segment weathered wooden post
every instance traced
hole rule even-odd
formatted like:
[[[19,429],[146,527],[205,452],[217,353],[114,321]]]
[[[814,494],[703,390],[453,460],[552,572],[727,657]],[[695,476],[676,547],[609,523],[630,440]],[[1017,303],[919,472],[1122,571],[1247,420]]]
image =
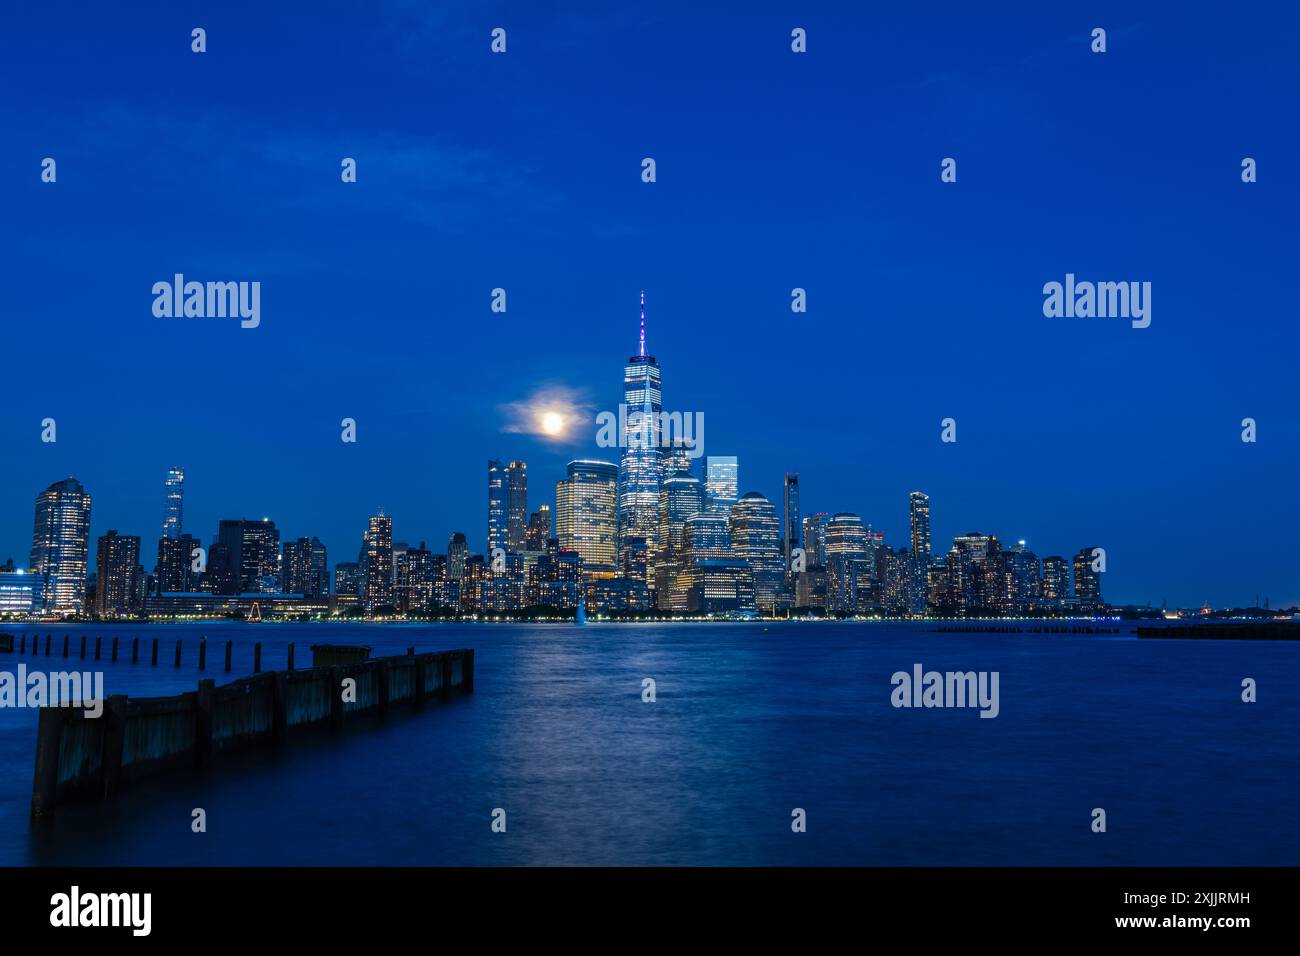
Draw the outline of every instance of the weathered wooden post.
[[[26,651],[26,635],[27,634],[23,633],[20,638],[20,644],[19,653],[23,655]]]
[[[118,659],[119,639],[116,635],[112,638],[111,651],[111,662],[116,663]]]
[[[409,646],[407,650],[407,657],[415,657],[415,646]]]
[[[182,642],[179,638],[175,644],[174,665],[177,669],[181,666]]]
[[[441,696],[446,697],[450,695],[452,688],[452,663],[450,653],[443,652],[440,656],[441,672],[441,685],[440,690]]]
[[[425,681],[425,655],[421,655],[414,658],[413,670],[414,674],[414,689],[413,700],[417,708],[422,707],[425,697],[424,683]]]
[[[199,670],[203,672],[206,668],[206,637],[201,637],[199,648]]]
[[[87,642],[86,634],[81,636],[80,647],[80,659],[85,660],[86,656]]]
[[[47,633],[46,637],[45,648],[45,656],[50,656],[51,652],[52,635]]]
[[[156,666],[158,662],[159,639],[156,636],[152,641],[151,665]]]
[[[462,689],[468,692],[473,691],[474,687],[474,669],[475,651],[472,647],[464,650],[463,654],[462,671]]]
[[[228,640],[225,645],[224,669],[226,673],[230,673],[232,669],[232,641]]]
[[[30,815],[33,822],[47,820],[52,815],[57,795],[58,769],[60,749],[67,712],[64,708],[44,707],[39,710],[35,768]]]
[[[213,679],[199,680],[197,693],[195,697],[195,766],[203,767],[211,760],[212,746],[212,714],[215,683]],[[200,653],[202,660],[202,641]]]
[[[139,639],[138,636],[133,638],[132,645],[132,656],[131,663],[134,665],[138,663],[139,649]]]
[[[295,646],[293,642],[288,643],[287,670],[291,671],[295,669]]]
[[[262,645],[260,641],[255,643],[254,648],[254,656],[253,673],[256,674],[261,672],[261,657]]]
[[[65,633],[63,644],[63,658],[69,658],[70,642],[70,636]]]
[[[126,695],[110,695],[101,719],[105,721],[102,755],[102,794],[104,799],[110,799],[115,796],[120,786],[128,702]]]
[[[98,662],[101,658],[101,654],[102,636],[97,636],[95,640],[94,659]]]

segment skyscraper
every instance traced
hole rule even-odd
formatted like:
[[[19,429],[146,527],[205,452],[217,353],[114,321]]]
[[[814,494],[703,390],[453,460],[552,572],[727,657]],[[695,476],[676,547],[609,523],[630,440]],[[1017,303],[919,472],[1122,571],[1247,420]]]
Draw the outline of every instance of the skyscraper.
[[[734,456],[708,456],[705,460],[705,490],[706,506],[709,511],[723,514],[729,517],[731,509],[738,499],[738,459]]]
[[[825,552],[827,572],[827,606],[829,611],[842,614],[854,614],[863,609],[865,592],[869,591],[872,570],[869,565],[867,532],[859,516],[852,513],[842,512],[834,515],[825,525]]]
[[[735,559],[747,562],[752,570],[755,601],[760,610],[770,613],[775,609],[783,582],[780,527],[774,506],[761,493],[751,492],[741,497],[732,508],[729,528],[732,552]]]
[[[806,555],[806,563],[807,567],[822,566],[826,564],[825,534],[827,525],[831,519],[831,515],[825,512],[818,512],[803,518],[803,538]]]
[[[494,459],[488,462],[487,540],[488,556],[498,549],[508,551],[509,520],[508,483],[505,464]]]
[[[1042,576],[1040,586],[1040,598],[1051,606],[1058,606],[1070,596],[1070,564],[1063,556],[1053,555],[1042,559]]]
[[[507,552],[518,553],[524,551],[528,517],[527,466],[524,461],[511,461],[506,468],[507,534]]]
[[[537,511],[530,516],[526,532],[523,551],[531,553],[541,553],[546,551],[548,540],[552,537],[551,516],[551,507],[547,504],[540,504]]]
[[[165,504],[162,537],[173,539],[179,537],[183,530],[183,495],[184,473],[183,468],[173,467],[168,470],[165,480]]]
[[[783,499],[784,509],[784,519],[782,548],[786,581],[790,581],[792,570],[792,552],[802,545],[799,497],[799,479],[797,473],[785,473]]]
[[[621,436],[622,450],[618,498],[618,564],[624,574],[643,576],[649,585],[653,573],[648,558],[654,551],[658,525],[659,488],[662,474],[662,461],[660,433],[662,406],[660,368],[655,358],[646,353],[644,292],[642,290],[640,344],[638,353],[629,358],[624,370],[624,402],[626,417]]]
[[[306,597],[321,597],[329,594],[329,585],[326,567],[326,549],[317,537],[301,537],[295,541],[285,542],[283,549],[282,571],[283,575],[283,592],[290,594],[302,594]]]
[[[1102,605],[1101,581],[1100,572],[1093,569],[1095,559],[1094,552],[1098,550],[1095,546],[1089,546],[1080,550],[1074,557],[1074,586],[1075,596],[1080,606],[1094,608]]]
[[[382,513],[369,519],[368,529],[365,538],[366,557],[361,598],[361,605],[367,616],[372,615],[379,609],[394,604],[394,574],[391,519]]]
[[[91,497],[76,478],[71,477],[51,485],[36,498],[30,569],[42,577],[42,592],[39,603],[43,612],[62,615],[79,614],[84,611],[90,524]]]
[[[279,559],[279,532],[274,522],[264,519],[224,519],[219,521],[217,543],[226,549],[219,555],[215,544],[209,555],[209,568],[216,571],[221,580],[219,593],[244,594],[274,592],[280,588]],[[229,560],[228,576],[225,568],[213,566],[222,564]]]
[[[102,617],[115,617],[129,614],[137,610],[142,604],[143,594],[139,592],[139,574],[140,538],[136,536],[122,536],[115,530],[111,530],[98,538],[97,546],[95,610]]]
[[[453,532],[449,539],[447,550],[447,577],[452,581],[459,583],[464,575],[466,564],[469,554],[466,535],[462,532]]]
[[[175,538],[164,537],[159,540],[156,573],[156,588],[159,593],[193,591],[197,589],[198,574],[193,570],[193,563],[196,556],[194,552],[200,547],[199,541],[189,534],[183,533]]]
[[[664,451],[661,478],[666,478],[681,473],[689,474],[693,473],[693,451],[696,439],[679,436],[671,438]]]
[[[909,498],[910,512],[911,554],[924,565],[929,565],[932,553],[931,542],[929,496],[919,491],[910,493]]]
[[[584,570],[590,573],[613,573],[618,559],[617,541],[618,469],[613,463],[593,460],[574,460],[567,465],[567,477],[556,483],[556,535],[559,550],[576,552],[582,557]]]
[[[661,486],[656,550],[653,561],[656,579],[656,601],[660,610],[686,610],[686,592],[678,586],[678,574],[684,565],[683,553],[685,546],[684,536],[687,520],[703,511],[702,493],[699,479],[683,471],[663,479]]]

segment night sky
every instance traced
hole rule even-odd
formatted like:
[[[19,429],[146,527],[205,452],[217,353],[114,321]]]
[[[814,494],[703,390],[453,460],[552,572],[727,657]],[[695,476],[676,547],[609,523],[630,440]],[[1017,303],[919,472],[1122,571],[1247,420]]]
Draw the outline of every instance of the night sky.
[[[800,472],[805,511],[853,511],[905,545],[908,491],[930,493],[936,551],[955,534],[983,530],[1049,555],[1104,545],[1110,602],[1300,603],[1296,296],[1297,14],[1266,9],[1111,3],[893,8],[844,3],[590,4],[581,16],[512,3],[307,4],[132,4],[129,11],[50,3],[0,11],[0,287],[6,397],[0,417],[0,557],[27,563],[35,494],[71,473],[93,494],[92,531],[139,534],[152,567],[168,466],[187,469],[186,530],[210,541],[220,517],[272,517],[286,537],[319,534],[334,560],[354,560],[368,516],[383,507],[398,539],[442,549],[454,529],[484,549],[487,458],[528,460],[532,506],[550,501],[567,459],[618,455],[595,447],[595,412],[618,407],[623,362],[636,350],[639,290],[647,290],[648,348],[662,364],[665,408],[705,415],[705,453],[740,456],[741,486],[779,502],[784,471]],[[261,281],[261,327],[243,330],[235,319],[155,319],[151,286],[180,272],[190,279]],[[1043,285],[1070,272],[1085,280],[1152,282],[1152,323],[1043,316]],[[541,394],[562,395],[591,416],[563,444],[507,429]],[[1108,29],[1108,52],[1090,53],[1092,28]],[[340,182],[341,158],[357,159],[358,182]],[[507,53],[489,52],[492,28],[507,29]],[[957,419],[957,443],[939,442],[942,418]],[[1258,183],[1241,182],[1242,157],[1258,160]],[[808,53],[790,52],[792,28],[807,29]],[[357,420],[358,443],[340,442],[342,418]],[[957,159],[957,183],[940,182],[942,158]],[[57,183],[41,183],[42,158],[57,159]],[[207,53],[190,52],[194,26],[207,29]],[[807,289],[807,313],[790,311],[792,288]],[[494,287],[507,289],[508,312],[490,312]],[[1240,441],[1244,417],[1258,420],[1258,442]],[[657,160],[657,183],[641,182],[642,158]],[[45,417],[57,420],[57,443],[40,442]]]

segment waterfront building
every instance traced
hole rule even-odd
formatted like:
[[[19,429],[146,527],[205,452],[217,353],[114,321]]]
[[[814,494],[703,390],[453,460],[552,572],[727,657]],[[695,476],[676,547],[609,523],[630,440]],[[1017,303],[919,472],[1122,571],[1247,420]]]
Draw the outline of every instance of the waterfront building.
[[[616,570],[618,557],[618,469],[613,463],[594,460],[575,460],[567,464],[567,477],[556,483],[556,537],[560,549],[574,551],[581,555],[587,571],[593,573],[611,573]]]
[[[741,497],[732,508],[729,528],[732,554],[735,559],[747,562],[752,570],[756,607],[764,613],[772,614],[778,605],[784,579],[781,552],[780,527],[774,506],[759,492],[750,492]]]
[[[707,510],[729,516],[732,507],[738,500],[738,459],[734,456],[708,456],[705,460],[705,497]]]
[[[95,611],[99,616],[108,618],[128,616],[140,611],[144,596],[140,589],[140,574],[136,573],[140,566],[140,540],[139,536],[121,535],[115,530],[110,530],[97,539]]]
[[[39,603],[41,612],[64,616],[82,614],[86,609],[85,601],[91,508],[91,497],[76,478],[70,477],[51,485],[36,497],[30,570],[42,577],[42,591]]]
[[[164,486],[165,499],[162,537],[173,539],[178,538],[183,531],[183,501],[184,469],[177,467],[168,469],[165,479]]]
[[[641,326],[639,352],[629,358],[624,368],[624,404],[626,413],[619,437],[622,449],[618,496],[618,564],[624,574],[641,572],[648,586],[652,586],[653,574],[652,561],[656,546],[659,494],[663,465],[661,434],[662,402],[660,368],[655,358],[646,352],[644,290],[641,297]]]

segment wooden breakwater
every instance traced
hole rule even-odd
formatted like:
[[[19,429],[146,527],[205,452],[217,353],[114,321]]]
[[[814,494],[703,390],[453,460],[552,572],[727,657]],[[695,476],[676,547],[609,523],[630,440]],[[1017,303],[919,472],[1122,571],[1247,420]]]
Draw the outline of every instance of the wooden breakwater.
[[[1300,622],[1292,621],[1226,621],[1221,622],[1190,624],[1176,624],[1158,627],[1139,627],[1136,632],[1139,638],[1208,639],[1219,640],[1300,640]]]
[[[32,821],[48,820],[57,805],[75,800],[107,800],[131,782],[173,769],[204,767],[220,754],[260,747],[280,746],[302,730],[336,729],[350,719],[365,715],[381,715],[396,707],[418,707],[431,698],[474,690],[474,649],[417,654],[411,649],[407,654],[333,666],[259,674],[217,687],[212,679],[200,680],[197,690],[170,697],[131,699],[124,695],[109,695],[101,717],[91,718],[80,708],[47,707],[40,710],[31,807]],[[344,681],[356,682],[346,696]]]

